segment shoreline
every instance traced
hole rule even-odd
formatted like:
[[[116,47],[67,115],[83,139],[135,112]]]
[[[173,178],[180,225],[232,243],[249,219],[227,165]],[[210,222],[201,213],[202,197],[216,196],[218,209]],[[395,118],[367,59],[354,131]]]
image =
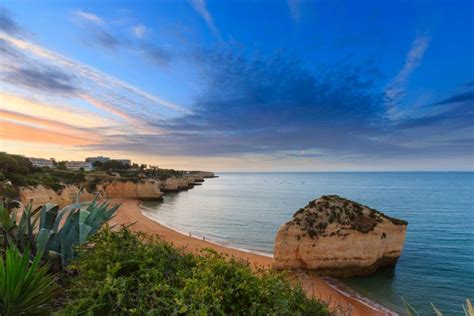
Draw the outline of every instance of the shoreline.
[[[251,267],[270,269],[271,267],[272,257],[226,246],[213,242],[189,236],[155,221],[143,214],[141,210],[141,201],[134,199],[113,199],[112,204],[122,204],[109,224],[118,226],[134,224],[129,227],[133,231],[146,233],[152,235],[157,235],[162,239],[187,252],[200,255],[201,249],[210,248],[222,254],[231,256],[241,260],[248,261]],[[327,303],[332,308],[340,308],[346,311],[350,310],[352,316],[393,315],[398,315],[369,300],[347,292],[340,288],[335,284],[318,276],[305,273],[301,272],[292,272],[289,274],[300,282],[307,295],[321,300]]]

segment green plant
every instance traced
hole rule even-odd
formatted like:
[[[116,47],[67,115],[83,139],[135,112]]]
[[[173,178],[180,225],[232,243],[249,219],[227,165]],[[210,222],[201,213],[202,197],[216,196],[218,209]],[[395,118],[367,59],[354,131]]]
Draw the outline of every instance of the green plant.
[[[48,266],[40,266],[40,257],[35,257],[31,264],[29,259],[30,255],[29,249],[26,249],[22,255],[15,246],[10,246],[6,249],[5,258],[0,257],[0,308],[1,314],[7,316],[11,315],[36,314],[45,309],[46,305],[50,300],[56,288],[53,277],[48,274]]]
[[[408,316],[418,316],[419,314],[402,296],[402,302],[404,306]],[[464,315],[467,316],[474,316],[474,309],[469,299],[466,299],[466,305],[462,305],[464,311]],[[432,303],[430,303],[434,312],[437,316],[443,316],[443,313]]]
[[[38,248],[49,252],[53,252],[60,255],[62,262],[64,266],[68,264],[70,260],[74,258],[74,248],[85,243],[89,237],[95,234],[101,227],[105,223],[110,220],[120,205],[109,206],[108,202],[99,202],[95,199],[89,203],[77,203],[68,206],[59,211],[58,206],[47,205],[41,213],[41,217],[38,236]],[[67,214],[66,220],[61,228],[60,225],[62,218]]]
[[[65,315],[87,314],[92,315],[213,315],[264,315],[268,314],[289,315],[328,315],[327,308],[317,301],[306,298],[301,288],[294,286],[279,273],[261,271],[255,274],[246,263],[226,259],[213,252],[206,252],[201,256],[186,254],[163,241],[140,233],[132,233],[127,228],[114,233],[106,227],[90,239],[90,243],[79,247],[77,259],[68,266],[67,295],[70,300],[61,313]]]
[[[119,205],[111,206],[106,202],[100,203],[95,199],[91,202],[75,203],[67,206],[60,210],[58,205],[48,203],[39,208],[33,210],[31,202],[24,207],[18,224],[16,210],[9,210],[0,202],[0,231],[2,232],[4,249],[11,245],[15,245],[21,250],[28,248],[32,248],[32,253],[46,259],[47,256],[59,256],[63,266],[67,265],[74,256],[74,248],[86,242],[88,238],[97,232],[103,224],[112,218]],[[61,220],[66,216],[64,222]]]
[[[191,275],[184,280],[185,287],[180,291],[176,300],[179,311],[187,314],[200,315],[289,315],[293,314],[300,315],[326,315],[328,311],[326,307],[317,301],[308,299],[301,287],[293,285],[283,278],[282,274],[269,270],[261,270],[254,274],[247,263],[233,259],[227,260],[221,255],[212,250],[206,250],[203,256],[199,256],[195,267],[193,267]]]

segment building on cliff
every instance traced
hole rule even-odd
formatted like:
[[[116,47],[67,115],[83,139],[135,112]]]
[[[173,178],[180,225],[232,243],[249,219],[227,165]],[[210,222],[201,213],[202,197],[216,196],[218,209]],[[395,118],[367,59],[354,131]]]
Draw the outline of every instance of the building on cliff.
[[[83,161],[70,161],[66,162],[66,168],[70,170],[80,170],[81,168],[85,171],[91,171],[92,169],[92,164],[91,162]]]
[[[32,164],[35,167],[39,167],[41,168],[46,167],[53,168],[54,164],[54,160],[53,158],[47,159],[42,158],[28,157],[28,159]]]
[[[110,159],[109,157],[101,156],[97,156],[95,157],[88,157],[84,160],[87,162],[89,162],[93,165],[95,162],[99,162],[103,163],[109,161]]]

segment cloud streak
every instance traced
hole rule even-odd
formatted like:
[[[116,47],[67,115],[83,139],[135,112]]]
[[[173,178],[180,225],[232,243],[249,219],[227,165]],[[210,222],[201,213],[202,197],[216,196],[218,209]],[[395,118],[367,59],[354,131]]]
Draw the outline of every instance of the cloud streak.
[[[419,35],[412,43],[411,47],[406,56],[406,59],[404,65],[398,73],[387,86],[385,90],[385,101],[387,108],[388,117],[397,115],[397,107],[404,95],[405,89],[411,75],[416,68],[421,64],[424,55],[430,43],[430,37],[425,35]]]
[[[301,15],[301,10],[300,6],[301,6],[300,0],[287,0],[287,3],[290,10],[290,14],[293,20],[294,21],[298,23],[300,21]]]
[[[206,6],[205,0],[190,0],[191,5],[196,11],[203,19],[213,34],[219,39],[221,38],[220,32],[218,28],[216,26],[213,18],[208,10]]]
[[[92,13],[80,10],[75,10],[74,12],[73,10],[73,15],[76,19],[77,18],[82,21],[91,22],[97,25],[105,25],[105,21],[103,19],[96,15]]]

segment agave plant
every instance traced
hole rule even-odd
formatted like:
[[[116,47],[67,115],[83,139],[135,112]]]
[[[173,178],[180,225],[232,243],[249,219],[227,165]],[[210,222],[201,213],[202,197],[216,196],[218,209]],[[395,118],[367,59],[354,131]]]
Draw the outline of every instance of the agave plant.
[[[40,266],[40,256],[36,256],[30,265],[30,250],[27,248],[22,255],[14,245],[10,245],[6,250],[5,255],[5,259],[0,255],[0,314],[6,316],[13,315],[32,314],[40,312],[50,300],[56,288],[53,277],[48,274],[48,266]]]
[[[74,256],[74,248],[86,242],[88,238],[97,232],[103,224],[112,218],[119,205],[109,207],[108,202],[99,203],[96,199],[89,203],[76,203],[68,206],[59,211],[58,205],[45,205],[41,213],[40,228],[37,239],[37,247],[44,255],[48,254],[56,254],[60,256],[63,265],[67,265]],[[62,219],[66,214],[67,216],[62,226],[60,226]]]
[[[0,230],[2,234],[3,244],[3,250],[6,250],[8,246],[12,244],[17,246],[20,250],[24,250],[29,245],[32,249],[32,255],[36,254],[36,247],[34,231],[38,219],[36,215],[39,212],[40,208],[33,210],[31,201],[24,209],[19,222],[17,220],[17,210],[15,209],[11,210],[4,206],[3,201],[0,201]]]
[[[9,211],[0,202],[0,229],[2,233],[4,249],[13,244],[23,251],[28,246],[31,250],[31,256],[39,255],[38,256],[45,259],[49,256],[59,256],[63,266],[67,265],[74,256],[74,248],[86,242],[89,237],[97,232],[103,224],[112,218],[119,205],[114,206],[110,206],[108,202],[98,202],[96,197],[92,202],[77,202],[60,209],[58,205],[48,203],[34,210],[33,211],[31,202],[24,208],[18,223],[16,211]]]
[[[420,314],[406,301],[405,301],[402,296],[402,301],[408,316],[417,316]],[[462,305],[464,311],[464,315],[467,316],[474,316],[474,309],[469,299],[466,299],[466,305]],[[436,316],[443,316],[443,313],[432,303],[430,303],[434,312]]]

